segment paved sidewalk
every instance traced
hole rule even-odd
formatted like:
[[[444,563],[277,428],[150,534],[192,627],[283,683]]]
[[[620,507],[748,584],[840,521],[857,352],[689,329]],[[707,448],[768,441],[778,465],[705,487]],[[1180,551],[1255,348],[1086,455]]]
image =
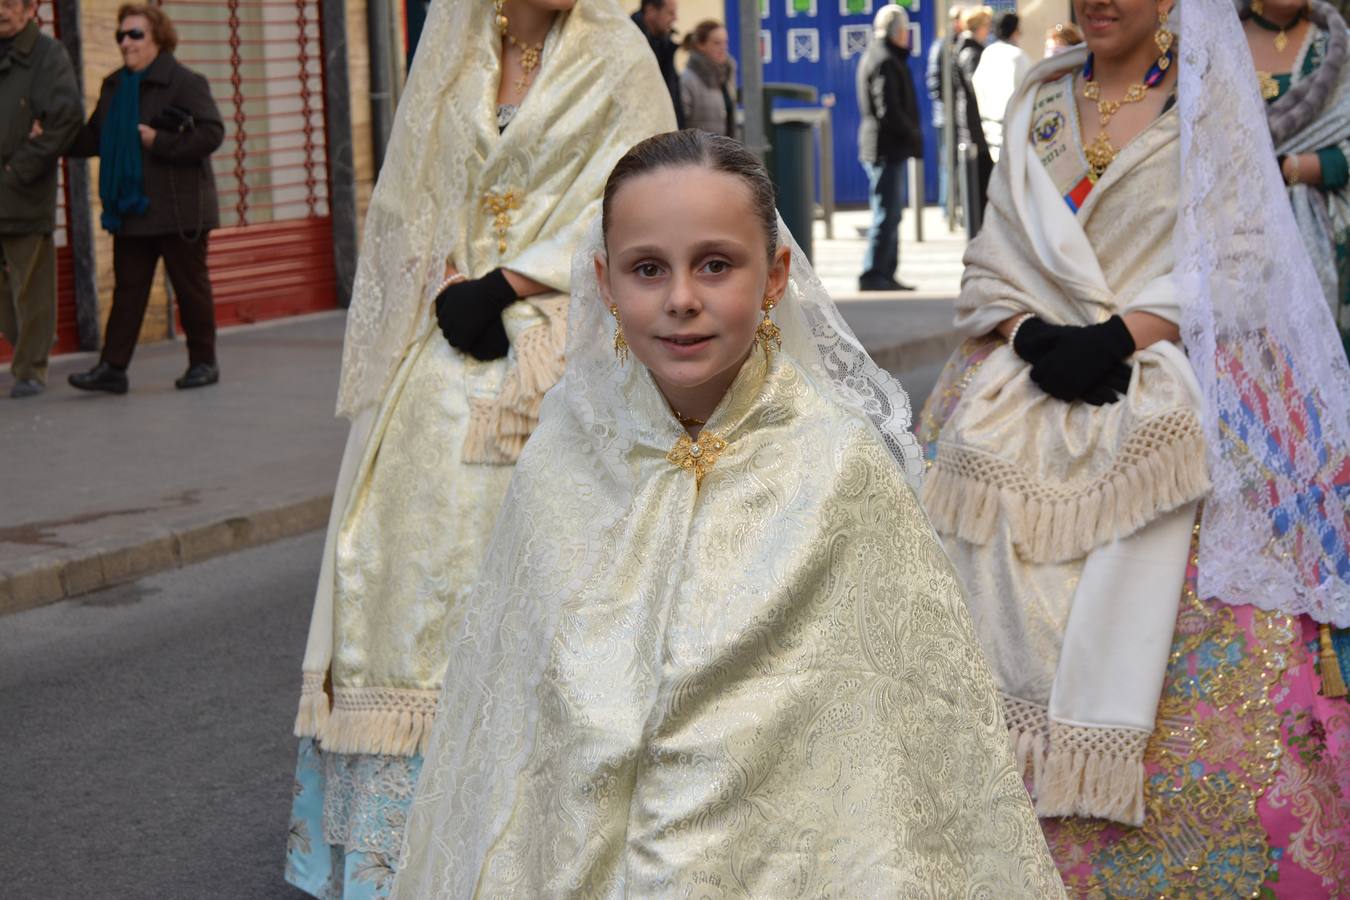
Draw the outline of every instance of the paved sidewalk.
[[[180,393],[171,384],[187,365],[181,341],[140,346],[130,371],[131,392],[123,397],[80,393],[66,385],[66,375],[93,365],[92,353],[55,359],[47,393],[20,401],[0,399],[0,614],[26,609],[324,526],[347,427],[333,416],[344,323],[344,313],[336,312],[223,331],[218,342],[223,376],[218,386]],[[858,295],[849,291],[863,249],[852,222],[866,214],[844,213],[837,218],[836,241],[816,240],[822,275],[852,327],[879,362],[901,377],[918,411],[954,341],[951,302],[959,276],[959,253],[949,240],[904,247],[902,274],[933,290],[924,294]],[[0,392],[7,395],[11,379],[0,374]]]

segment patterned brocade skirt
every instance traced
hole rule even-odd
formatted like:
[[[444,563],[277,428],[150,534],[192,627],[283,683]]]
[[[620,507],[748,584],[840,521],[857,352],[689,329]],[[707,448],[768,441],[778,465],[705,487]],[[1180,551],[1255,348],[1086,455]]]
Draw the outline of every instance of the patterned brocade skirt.
[[[1350,699],[1321,696],[1319,626],[1306,616],[1294,617],[1196,596],[1198,553],[1194,540],[1155,727],[1146,751],[1145,823],[1140,829],[1084,818],[1041,819],[1044,833],[1070,896],[1096,898],[1289,898],[1293,900],[1350,897]],[[921,415],[919,431],[931,457],[941,425],[957,406],[968,376],[998,342],[970,341],[954,354]],[[1335,634],[1341,672],[1350,682],[1350,631]]]

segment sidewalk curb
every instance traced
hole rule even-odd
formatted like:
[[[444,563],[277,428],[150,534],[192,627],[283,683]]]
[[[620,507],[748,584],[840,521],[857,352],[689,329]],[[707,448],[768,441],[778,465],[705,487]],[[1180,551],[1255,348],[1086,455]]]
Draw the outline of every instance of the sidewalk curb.
[[[332,499],[331,493],[244,513],[217,512],[213,518],[175,529],[151,529],[106,545],[61,549],[0,566],[0,616],[37,608],[145,576],[311,531],[326,526]]]

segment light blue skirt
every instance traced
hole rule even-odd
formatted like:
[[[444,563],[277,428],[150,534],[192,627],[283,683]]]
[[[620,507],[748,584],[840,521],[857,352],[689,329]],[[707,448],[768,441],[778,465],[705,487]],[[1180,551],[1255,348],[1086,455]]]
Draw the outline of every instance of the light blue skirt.
[[[384,900],[391,890],[402,837],[422,761],[420,756],[406,757],[371,755],[325,754],[307,737],[299,743],[285,870],[286,881],[320,900]]]

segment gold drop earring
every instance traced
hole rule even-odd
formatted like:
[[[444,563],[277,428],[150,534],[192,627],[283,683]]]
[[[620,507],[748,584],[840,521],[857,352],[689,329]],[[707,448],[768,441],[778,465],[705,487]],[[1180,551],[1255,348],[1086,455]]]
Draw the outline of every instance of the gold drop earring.
[[[756,340],[764,350],[766,360],[770,358],[771,349],[781,350],[782,341],[780,329],[770,317],[769,313],[776,305],[777,301],[771,296],[765,296],[762,306],[764,315],[756,330]]]
[[[610,305],[609,310],[616,323],[613,348],[620,365],[624,365],[628,361],[629,355],[629,348],[625,338],[618,312],[617,305]]]
[[[1171,59],[1168,55],[1175,43],[1176,35],[1167,26],[1170,10],[1159,13],[1159,25],[1154,38],[1160,54],[1157,64],[1159,69],[1165,72],[1171,64]]]

